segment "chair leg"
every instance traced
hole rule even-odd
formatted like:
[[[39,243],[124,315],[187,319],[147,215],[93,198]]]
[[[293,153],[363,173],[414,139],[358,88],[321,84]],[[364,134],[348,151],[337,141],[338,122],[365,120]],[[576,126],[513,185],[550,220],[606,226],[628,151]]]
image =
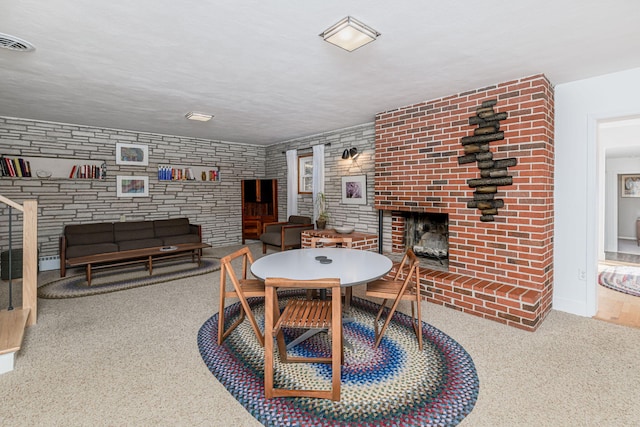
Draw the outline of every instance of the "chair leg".
[[[262,245],[262,253],[265,254],[266,254],[267,246],[264,242]]]
[[[245,313],[249,319],[251,325],[258,339],[261,346],[264,346],[265,341],[265,337],[260,330],[255,318],[252,313],[248,303],[244,298],[240,298],[242,309],[242,313],[241,318],[244,319]]]
[[[274,349],[273,327],[274,323],[274,314],[265,304],[265,339],[264,348],[265,352],[264,361],[265,362],[264,369],[264,378],[265,398],[269,399],[274,397],[273,389],[274,373],[273,361]],[[266,300],[270,302],[270,298]]]
[[[343,311],[348,312],[349,312],[351,306],[352,296],[352,287],[346,287],[345,290],[345,294],[343,307]]]
[[[419,345],[419,350],[422,351],[423,349],[422,325],[421,306],[419,284],[416,290],[416,300],[417,320],[417,324],[415,327]],[[413,302],[412,304],[412,310],[413,308]]]
[[[395,299],[393,304],[390,309],[386,319],[381,329],[379,334],[376,338],[376,342],[374,347],[376,348],[378,347],[385,332],[401,300],[401,296],[404,295],[407,285],[407,283],[405,283],[398,293],[398,297]],[[377,319],[376,321],[376,327],[377,325]],[[386,300],[383,302],[386,303]]]
[[[234,329],[244,321],[245,315],[244,309],[242,309],[239,318],[231,325],[224,331],[224,315],[219,313],[218,341],[218,345],[222,345],[224,341],[231,333]],[[220,312],[221,313],[225,312],[223,308]],[[259,342],[260,340],[260,336],[258,336]]]

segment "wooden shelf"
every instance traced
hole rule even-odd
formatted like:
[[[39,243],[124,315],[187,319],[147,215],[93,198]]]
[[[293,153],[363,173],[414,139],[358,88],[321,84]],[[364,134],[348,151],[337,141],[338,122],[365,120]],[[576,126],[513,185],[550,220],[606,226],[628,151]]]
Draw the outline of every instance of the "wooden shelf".
[[[8,155],[4,158],[17,159],[21,159],[29,165],[31,172],[31,176],[4,176],[1,178],[24,179],[46,179],[50,178],[67,179],[78,179],[82,180],[89,179],[93,180],[104,179],[102,176],[103,171],[102,166],[107,164],[104,160],[73,159],[67,158],[42,157],[22,156],[12,156]],[[82,178],[77,175],[77,171],[82,169],[84,167],[86,176],[90,176],[95,175],[95,178]],[[76,171],[74,178],[70,176],[75,165]]]
[[[220,168],[217,166],[206,166],[184,165],[163,165],[158,165],[158,181],[167,183],[174,182],[196,182],[200,183],[207,182],[220,182]]]

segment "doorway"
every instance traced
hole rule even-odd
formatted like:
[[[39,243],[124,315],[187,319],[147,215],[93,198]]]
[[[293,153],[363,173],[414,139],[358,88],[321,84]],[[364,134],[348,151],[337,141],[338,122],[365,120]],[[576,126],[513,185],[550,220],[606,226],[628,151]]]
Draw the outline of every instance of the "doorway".
[[[640,136],[640,117],[626,117],[598,122],[598,142],[599,172],[599,183],[600,217],[598,249],[598,273],[606,268],[615,268],[615,266],[637,266],[640,271],[640,246],[637,245],[635,220],[640,217],[640,198],[622,198],[620,187],[620,174],[640,174],[640,147],[638,143]],[[601,286],[596,279],[597,311],[594,318],[622,325],[640,328],[640,297],[630,295]]]

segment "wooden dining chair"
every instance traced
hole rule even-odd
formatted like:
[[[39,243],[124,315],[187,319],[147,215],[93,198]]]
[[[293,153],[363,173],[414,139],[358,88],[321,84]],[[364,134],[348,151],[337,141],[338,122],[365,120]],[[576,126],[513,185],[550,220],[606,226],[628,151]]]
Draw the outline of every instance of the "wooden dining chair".
[[[351,249],[353,244],[353,239],[349,237],[315,237],[311,237],[310,248],[347,248]],[[344,289],[345,295],[345,301],[344,306],[345,310],[349,310],[352,298],[352,287],[347,287]],[[307,298],[309,299],[313,297],[315,293],[314,289],[307,291]]]
[[[226,256],[221,259],[219,319],[218,328],[218,343],[220,346],[227,337],[244,319],[246,315],[256,335],[261,346],[264,346],[264,335],[260,330],[246,298],[253,297],[265,297],[265,291],[264,283],[257,279],[248,278],[248,272],[250,267],[254,260],[249,248],[245,246],[241,249],[234,252]],[[241,304],[241,311],[240,316],[228,329],[224,330],[225,322],[224,311],[226,298],[238,298]],[[241,274],[239,278],[232,265],[235,260],[241,260]],[[231,280],[232,287],[227,286],[227,276]]]
[[[401,300],[407,300],[411,302],[411,308],[412,324],[418,340],[420,352],[423,348],[421,310],[420,283],[419,260],[412,250],[408,249],[402,259],[391,279],[382,278],[374,281],[367,284],[366,293],[366,297],[382,298],[383,300],[374,322],[375,336],[375,343],[374,348],[378,347],[385,332]],[[393,301],[382,327],[378,327],[386,306],[387,301]]]
[[[281,278],[267,278],[265,282],[266,295],[265,300],[265,364],[264,368],[265,398],[282,397],[305,397],[330,399],[336,401],[340,400],[341,366],[343,356],[342,349],[342,323],[340,287],[340,279],[334,278],[307,280],[293,280]],[[283,363],[331,363],[332,369],[331,390],[277,388],[274,384],[274,336],[277,342],[278,352]],[[331,338],[331,355],[327,357],[309,357],[288,355],[284,338],[283,330],[288,328],[304,329],[327,328]],[[320,300],[290,299],[280,315],[276,288],[313,289],[325,289],[332,290],[330,300]]]

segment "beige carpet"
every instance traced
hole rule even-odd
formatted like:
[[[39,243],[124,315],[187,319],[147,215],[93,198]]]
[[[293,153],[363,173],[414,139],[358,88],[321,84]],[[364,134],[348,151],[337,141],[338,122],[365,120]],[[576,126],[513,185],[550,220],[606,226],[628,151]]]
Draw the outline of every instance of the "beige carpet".
[[[38,324],[27,331],[25,343],[17,358],[15,370],[0,376],[0,425],[15,426],[122,426],[249,426],[260,425],[226,391],[207,369],[199,355],[196,339],[198,330],[205,320],[217,311],[219,271],[211,274],[104,295],[66,300],[39,300],[40,312]],[[537,332],[529,333],[431,304],[423,303],[424,319],[457,340],[473,357],[480,380],[480,393],[475,409],[460,425],[467,426],[635,426],[640,418],[640,330],[552,311]],[[222,255],[232,251],[236,246],[208,251],[208,255]],[[6,291],[3,285],[0,301],[6,307]],[[260,246],[252,245],[253,254],[260,256]],[[47,272],[40,275],[54,275],[58,272]]]

